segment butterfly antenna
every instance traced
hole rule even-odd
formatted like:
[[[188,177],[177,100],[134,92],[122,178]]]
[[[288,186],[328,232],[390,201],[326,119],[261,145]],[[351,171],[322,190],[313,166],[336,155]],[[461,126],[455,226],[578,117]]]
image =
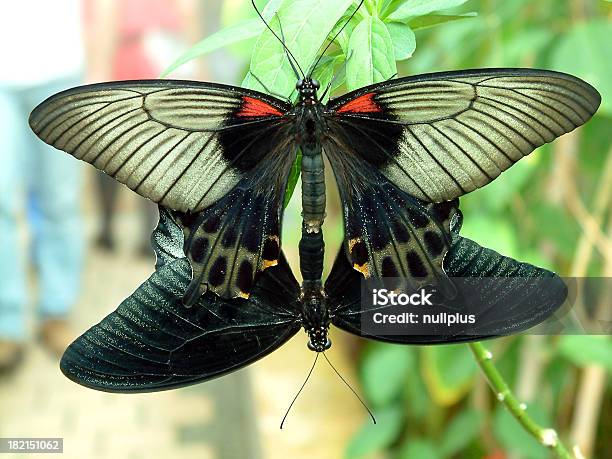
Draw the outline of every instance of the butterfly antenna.
[[[270,26],[263,17],[256,5],[255,0],[251,0],[252,5],[260,18],[266,26],[269,31],[277,38],[282,45],[288,55],[288,59],[290,63],[292,68],[296,74],[299,79],[300,75],[297,71],[291,59],[293,59],[303,78],[305,78],[304,73],[301,68],[298,61],[285,44],[283,39],[282,39],[278,35]]]
[[[277,13],[276,15],[277,21],[278,21],[281,38],[282,43],[286,51],[287,56],[287,58],[297,79],[299,79],[300,75],[297,70],[293,61],[290,57],[290,56],[287,52],[288,49],[285,44],[285,38],[280,19]],[[303,73],[300,67],[300,71],[303,75]],[[296,62],[297,64],[297,59]],[[299,62],[298,65],[299,67]]]
[[[319,355],[319,353],[317,353],[314,360],[313,364],[304,382],[296,394],[288,408],[282,420],[280,426],[281,431],[282,429],[285,421],[292,407],[300,394],[304,388],[312,373],[316,365]]]
[[[366,410],[371,418],[374,424],[376,424],[376,420],[372,412],[369,408],[357,393],[343,377],[337,370],[334,366],[323,351],[322,353],[325,359],[337,375],[352,392],[360,402]]]
[[[350,22],[364,2],[366,0],[361,0],[357,7],[345,23],[329,42],[317,59],[312,67],[312,71],[308,71],[310,76],[314,71],[316,67],[319,63],[325,53],[331,45],[343,30]]]

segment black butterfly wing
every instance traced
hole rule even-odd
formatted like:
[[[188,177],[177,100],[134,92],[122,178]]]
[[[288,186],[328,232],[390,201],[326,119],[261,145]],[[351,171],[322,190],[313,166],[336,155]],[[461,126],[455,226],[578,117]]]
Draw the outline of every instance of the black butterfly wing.
[[[284,192],[289,169],[278,175],[285,181],[276,183],[269,182],[258,186],[252,178],[245,179],[216,204],[196,214],[182,214],[178,220],[183,228],[185,238],[184,251],[188,258],[192,268],[192,280],[183,298],[185,305],[192,305],[204,291],[210,290],[224,298],[248,298],[258,273],[277,264],[280,256],[280,239]]]
[[[30,126],[42,140],[91,164],[143,196],[168,208],[188,214],[189,222],[185,249],[193,269],[194,279],[186,299],[192,304],[207,288],[225,298],[246,297],[258,272],[277,262],[279,250],[266,253],[272,258],[264,262],[264,243],[280,245],[280,224],[284,189],[296,153],[288,134],[293,120],[284,114],[292,107],[284,102],[261,93],[231,86],[187,81],[160,80],[103,83],[75,88],[52,96],[37,107],[30,116]]]
[[[360,158],[380,171],[394,184],[409,194],[426,202],[441,202],[453,199],[487,184],[517,161],[538,147],[583,124],[596,112],[602,98],[592,86],[573,76],[552,71],[528,69],[479,69],[428,74],[393,80],[359,89],[329,102],[326,112],[329,136],[344,147],[345,162]]]
[[[363,332],[362,315],[370,313],[374,310],[361,305],[361,276],[352,269],[344,252],[340,251],[325,286],[333,324],[351,333],[378,340],[409,344],[431,344],[470,341],[521,332],[541,323],[553,314],[563,303],[567,295],[567,287],[557,275],[544,269],[503,256],[468,239],[459,236],[460,218],[455,218],[452,231],[453,241],[443,263],[444,270],[453,281],[460,278],[461,282],[453,282],[458,291],[455,297],[447,302],[447,313],[474,314],[478,320],[474,328],[467,328],[465,333],[446,334],[442,332],[436,334],[418,335],[374,335]]]
[[[345,232],[345,251],[352,267],[366,278],[401,277],[411,282],[414,287],[427,284],[436,285],[450,297],[455,290],[442,269],[442,261],[451,244],[449,225],[456,208],[456,202],[451,200],[437,206],[432,206],[408,194],[392,183],[365,161],[358,157],[348,160],[344,154],[348,149],[347,144],[329,138],[324,143],[324,149],[335,175],[342,203]]]
[[[176,258],[181,252],[182,238],[180,230],[173,222],[166,210],[161,209],[160,223],[153,236],[158,259],[155,273],[146,281],[112,313],[72,343],[61,360],[61,368],[65,375],[74,381],[88,387],[109,392],[145,392],[169,389],[196,383],[220,376],[249,364],[278,348],[299,330],[298,300],[299,287],[282,255],[277,266],[265,271],[248,300],[239,299],[225,300],[209,292],[203,295],[193,307],[187,308],[181,303],[181,297],[190,280],[189,262],[184,258]]]

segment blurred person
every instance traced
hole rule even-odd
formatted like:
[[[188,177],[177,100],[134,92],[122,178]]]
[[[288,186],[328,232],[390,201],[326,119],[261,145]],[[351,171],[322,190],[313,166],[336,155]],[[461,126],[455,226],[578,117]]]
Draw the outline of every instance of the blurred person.
[[[158,78],[163,69],[171,63],[186,46],[202,38],[199,21],[198,0],[89,0],[86,4],[87,31],[88,81],[93,82]],[[102,219],[101,228],[96,240],[97,246],[109,250],[114,249],[115,245],[112,228],[117,196],[120,186],[116,181],[102,173],[98,173],[97,178],[100,199]],[[139,197],[139,203],[143,216],[143,230],[139,252],[148,257],[153,254],[149,241],[151,232],[158,222],[157,206],[150,201]],[[193,67],[186,66],[181,69],[183,77],[189,76],[194,77]]]
[[[66,318],[77,297],[80,283],[83,253],[83,235],[80,210],[81,168],[77,160],[43,143],[29,130],[28,119],[30,111],[48,96],[80,83],[83,65],[82,12],[80,0],[59,0],[52,2],[22,0],[3,3],[3,14],[0,23],[0,39],[4,64],[0,70],[0,206],[0,374],[15,369],[24,353],[27,334],[26,307],[31,299],[27,277],[29,260],[37,276],[36,314],[39,320],[38,336],[47,349],[59,356],[72,338]],[[21,232],[19,222],[23,219],[30,223],[29,249],[26,254],[20,252]]]

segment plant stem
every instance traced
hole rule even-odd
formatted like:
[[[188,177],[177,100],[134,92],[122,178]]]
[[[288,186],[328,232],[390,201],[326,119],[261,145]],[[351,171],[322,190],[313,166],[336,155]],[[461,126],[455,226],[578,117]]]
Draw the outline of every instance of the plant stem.
[[[468,344],[485,376],[495,393],[498,400],[503,403],[513,416],[524,428],[529,433],[541,444],[555,452],[560,459],[577,459],[567,449],[558,437],[557,432],[551,428],[545,428],[537,424],[527,413],[525,405],[519,402],[510,389],[508,385],[492,362],[492,354],[481,342],[474,342]]]

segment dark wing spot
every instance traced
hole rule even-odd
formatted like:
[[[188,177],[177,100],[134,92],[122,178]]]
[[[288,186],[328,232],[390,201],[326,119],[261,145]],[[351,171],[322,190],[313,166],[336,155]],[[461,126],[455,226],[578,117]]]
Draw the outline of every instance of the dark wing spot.
[[[379,251],[385,248],[390,242],[386,228],[384,230],[380,227],[376,227],[378,228],[373,228],[371,235],[371,242],[373,250]]]
[[[223,234],[222,241],[222,243],[223,247],[227,248],[234,247],[235,244],[237,239],[237,233],[235,227],[227,226]]]
[[[424,238],[428,251],[432,257],[436,257],[440,255],[444,248],[444,244],[442,240],[439,235],[432,231],[425,231]]]
[[[368,260],[368,251],[365,242],[361,240],[359,240],[352,245],[350,252],[351,258],[354,263],[358,265],[364,265]]]
[[[190,252],[192,258],[194,262],[198,263],[202,263],[206,254],[209,244],[208,239],[203,237],[199,237],[194,239],[191,245]]]
[[[240,290],[244,293],[248,293],[251,288],[253,277],[253,267],[251,263],[247,260],[243,260],[239,267],[237,277],[237,285]]]
[[[217,214],[213,214],[203,222],[202,227],[203,230],[208,233],[215,233],[218,229],[220,225],[220,216]]]
[[[263,256],[264,260],[268,260],[272,261],[277,259],[279,255],[280,250],[278,240],[276,237],[268,237],[264,244],[263,252]]]
[[[434,203],[433,209],[434,215],[440,223],[448,220],[453,210],[458,207],[458,199],[435,204]]]
[[[429,222],[428,218],[423,213],[411,206],[407,206],[406,210],[412,224],[416,228],[423,228],[427,226]]]
[[[382,264],[382,276],[385,277],[399,277],[399,273],[392,259],[392,258],[387,256],[383,259]]]
[[[259,233],[258,229],[254,228],[246,229],[242,237],[241,243],[249,252],[254,253],[258,253],[259,246],[260,242]]]
[[[201,214],[199,213],[183,213],[179,215],[179,217],[180,221],[183,226],[187,227],[191,227],[196,224]]]
[[[410,235],[405,225],[400,222],[396,221],[394,221],[392,226],[393,230],[393,233],[396,239],[399,243],[405,243],[409,241],[410,239]]]
[[[423,262],[419,256],[415,251],[409,251],[406,256],[406,258],[411,275],[416,278],[423,277],[427,277],[427,271]]]
[[[220,286],[223,282],[226,274],[227,268],[227,261],[225,257],[218,257],[215,261],[209,273],[208,278],[208,283],[214,287]]]

